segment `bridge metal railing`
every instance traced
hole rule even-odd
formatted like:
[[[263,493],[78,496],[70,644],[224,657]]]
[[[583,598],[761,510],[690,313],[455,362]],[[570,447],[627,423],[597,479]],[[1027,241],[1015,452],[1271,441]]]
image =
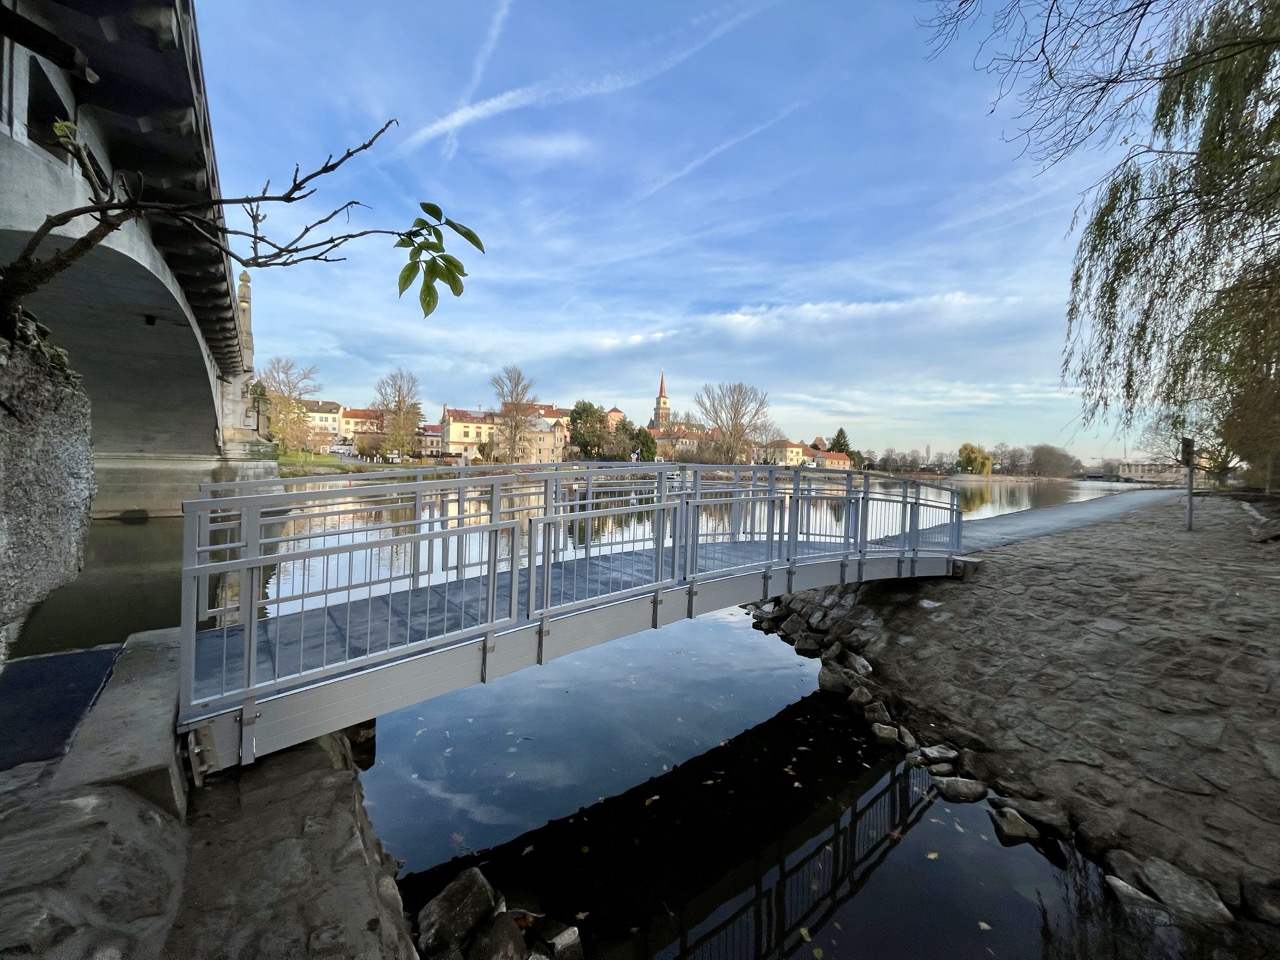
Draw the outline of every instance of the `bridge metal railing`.
[[[897,576],[912,576],[921,557],[952,557],[960,548],[959,496],[949,488],[855,472],[756,466],[565,464],[547,468],[470,468],[446,477],[398,473],[209,485],[203,498],[185,503],[180,730],[218,714],[397,660],[495,637],[518,626],[609,604],[684,588],[691,599],[699,587],[749,572],[792,584],[796,572],[815,563],[838,563],[841,579],[862,580],[870,562],[892,562]]]

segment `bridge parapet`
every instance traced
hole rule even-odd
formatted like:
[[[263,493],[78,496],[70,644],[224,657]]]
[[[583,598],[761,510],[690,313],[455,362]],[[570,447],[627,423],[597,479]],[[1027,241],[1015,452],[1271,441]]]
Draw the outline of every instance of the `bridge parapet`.
[[[833,583],[948,574],[960,543],[959,499],[950,488],[843,471],[747,466],[577,464],[452,470],[453,476],[397,473],[207,485],[204,499],[185,503],[182,682],[179,730],[189,733],[205,768],[217,769],[475,682],[481,682],[623,635],[749,600]]]

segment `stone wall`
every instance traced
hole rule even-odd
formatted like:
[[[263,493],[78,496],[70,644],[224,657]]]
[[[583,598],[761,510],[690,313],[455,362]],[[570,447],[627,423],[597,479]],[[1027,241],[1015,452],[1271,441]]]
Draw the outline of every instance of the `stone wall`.
[[[12,624],[52,590],[76,577],[81,567],[89,523],[93,484],[88,398],[58,350],[41,343],[10,343],[0,339],[0,627]]]
[[[162,956],[190,960],[284,960],[305,956],[350,960],[417,960],[394,877],[399,864],[383,851],[363,806],[363,794],[349,744],[343,734],[330,734],[218,776],[191,794],[188,816],[188,859],[182,902]]]

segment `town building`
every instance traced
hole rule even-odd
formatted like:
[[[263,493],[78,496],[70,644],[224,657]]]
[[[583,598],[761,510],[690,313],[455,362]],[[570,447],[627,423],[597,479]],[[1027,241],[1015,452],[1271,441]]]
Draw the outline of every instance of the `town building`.
[[[301,405],[307,417],[309,429],[308,445],[312,451],[320,453],[329,453],[341,437],[346,435],[341,432],[343,406],[337,402],[318,400],[301,400]]]
[[[849,470],[853,468],[849,454],[822,449],[815,452],[814,459],[815,466],[827,469]]]
[[[443,452],[440,423],[422,423],[419,428],[422,456],[429,460],[441,460]]]
[[[818,452],[804,443],[791,441],[787,439],[777,439],[757,446],[754,458],[756,462],[768,464],[776,464],[786,466],[800,466],[806,464]]]
[[[495,415],[490,411],[449,408],[445,404],[442,408],[440,424],[440,450],[442,456],[458,458],[465,464],[482,457],[480,446],[484,444],[486,453],[496,427]]]
[[[381,412],[377,410],[358,408],[344,408],[341,415],[340,424],[341,435],[354,441],[355,435],[367,433],[380,434],[383,429]]]

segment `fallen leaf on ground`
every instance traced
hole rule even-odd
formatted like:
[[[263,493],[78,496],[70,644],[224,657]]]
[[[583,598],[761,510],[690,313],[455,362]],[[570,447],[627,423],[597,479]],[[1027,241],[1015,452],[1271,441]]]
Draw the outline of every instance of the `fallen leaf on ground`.
[[[647,806],[659,799],[659,795],[655,795],[645,800],[645,806]]]
[[[578,920],[585,920],[589,914],[589,911],[581,911],[575,914],[575,918]]]
[[[930,860],[934,860],[938,859],[939,854],[936,852],[930,852],[926,854],[926,858]]]
[[[990,925],[980,920],[978,924],[980,930],[988,931],[992,929]]]
[[[522,856],[527,855],[534,850],[534,845],[527,845],[522,852]]]

